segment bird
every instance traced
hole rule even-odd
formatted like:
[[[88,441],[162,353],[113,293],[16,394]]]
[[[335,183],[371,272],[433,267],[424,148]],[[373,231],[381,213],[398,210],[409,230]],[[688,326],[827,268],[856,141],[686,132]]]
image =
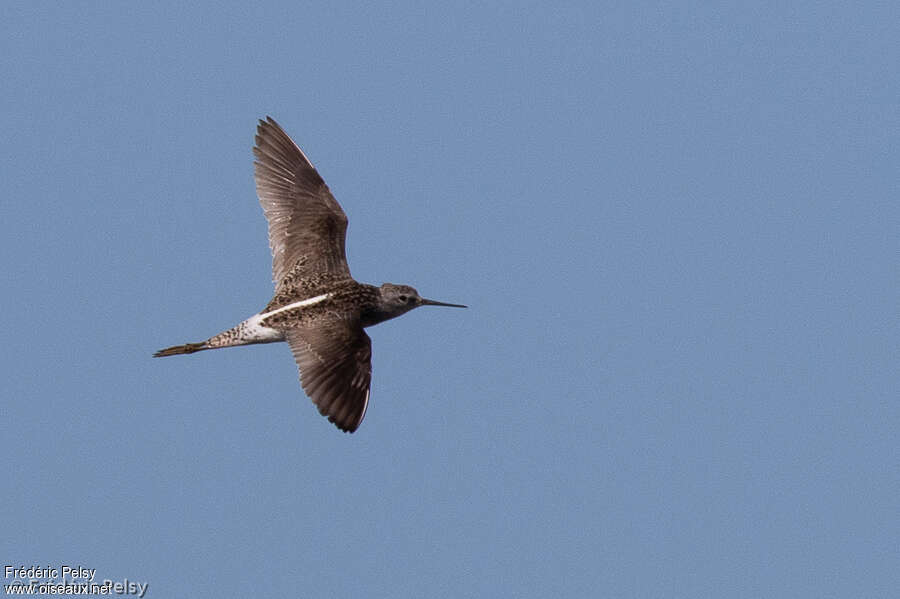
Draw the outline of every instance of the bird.
[[[279,342],[287,342],[297,364],[302,388],[323,415],[340,430],[351,433],[357,430],[364,418],[369,402],[372,373],[371,360],[371,340],[364,329],[398,316],[422,306],[468,307],[424,298],[411,286],[388,283],[377,286],[360,283],[352,278],[346,258],[345,245],[348,218],[317,170],[301,149],[271,116],[258,120],[254,149],[254,175],[257,194],[267,222],[275,292],[265,308],[233,327],[203,341],[172,346],[155,352],[153,357],[166,357],[235,346]]]

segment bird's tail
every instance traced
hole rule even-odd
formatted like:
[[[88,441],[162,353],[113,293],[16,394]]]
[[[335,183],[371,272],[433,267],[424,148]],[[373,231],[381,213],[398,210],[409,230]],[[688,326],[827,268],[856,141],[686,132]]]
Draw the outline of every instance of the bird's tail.
[[[286,340],[282,331],[266,327],[261,325],[261,316],[257,314],[229,329],[202,342],[192,343],[174,346],[157,351],[153,357],[163,357],[184,354],[189,354],[205,350],[253,344],[277,342]]]
[[[162,349],[154,353],[152,357],[163,357],[175,355],[196,353],[195,352],[214,348],[205,341],[204,342],[183,344]]]

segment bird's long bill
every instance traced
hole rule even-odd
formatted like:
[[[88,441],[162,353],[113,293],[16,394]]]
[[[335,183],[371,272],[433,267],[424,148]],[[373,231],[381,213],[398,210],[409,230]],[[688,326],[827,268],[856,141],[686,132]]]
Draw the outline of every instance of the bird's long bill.
[[[423,298],[421,301],[421,305],[443,306],[448,307],[467,308],[467,306],[463,305],[448,303],[441,302]]]

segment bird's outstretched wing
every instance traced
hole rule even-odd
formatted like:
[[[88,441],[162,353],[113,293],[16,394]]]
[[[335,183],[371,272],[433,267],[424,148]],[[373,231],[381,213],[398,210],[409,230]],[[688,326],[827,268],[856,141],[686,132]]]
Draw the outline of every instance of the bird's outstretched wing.
[[[358,428],[364,417],[368,403],[371,378],[371,340],[359,324],[348,321],[341,321],[324,326],[292,328],[286,331],[286,338],[299,368],[302,386],[322,414],[344,432],[353,432]]]
[[[316,274],[350,275],[345,253],[347,217],[318,172],[302,151],[270,116],[259,122],[253,151],[255,156],[255,178],[258,196],[268,222],[269,239],[273,257],[273,277],[277,289],[284,277],[291,272],[300,277]]]

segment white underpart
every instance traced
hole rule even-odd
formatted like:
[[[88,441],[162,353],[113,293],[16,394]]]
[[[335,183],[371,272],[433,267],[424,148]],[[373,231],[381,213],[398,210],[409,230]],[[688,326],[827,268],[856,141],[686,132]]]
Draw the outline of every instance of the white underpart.
[[[286,305],[269,312],[257,315],[259,319],[263,319],[287,310],[313,305],[321,302],[331,297],[333,295],[329,293],[302,300]]]
[[[296,308],[313,305],[323,301],[331,297],[331,294],[324,294],[318,296],[295,302],[265,313],[257,314],[247,319],[242,323],[243,327],[240,344],[253,343],[266,343],[284,341],[285,337],[283,331],[262,325],[262,321],[266,318],[284,311]]]
[[[271,342],[284,341],[284,334],[279,330],[261,325],[262,318],[259,313],[243,321],[242,337],[245,343],[267,343]]]

